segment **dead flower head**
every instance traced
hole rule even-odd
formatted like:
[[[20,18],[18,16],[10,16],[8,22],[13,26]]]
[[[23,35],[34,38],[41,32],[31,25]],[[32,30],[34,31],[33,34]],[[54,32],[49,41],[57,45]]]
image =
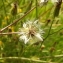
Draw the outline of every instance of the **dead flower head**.
[[[42,36],[44,32],[43,31],[39,23],[38,24],[38,20],[34,21],[31,21],[33,22],[29,21],[25,23],[24,23],[22,28],[19,28],[19,33],[20,31],[19,36],[20,36],[19,39],[24,41],[25,45],[27,42],[34,43],[38,41],[43,41],[43,36]]]

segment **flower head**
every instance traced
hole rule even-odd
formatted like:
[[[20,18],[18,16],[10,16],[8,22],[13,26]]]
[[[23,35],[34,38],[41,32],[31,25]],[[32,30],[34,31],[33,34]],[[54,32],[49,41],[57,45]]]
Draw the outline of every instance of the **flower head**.
[[[39,25],[38,20],[34,21],[35,22],[31,21],[33,22],[29,21],[23,24],[23,27],[19,29],[19,33],[20,31],[19,36],[20,36],[19,39],[24,41],[25,45],[27,42],[34,43],[38,41],[43,41],[42,33],[43,34],[44,33],[40,26],[40,23]]]

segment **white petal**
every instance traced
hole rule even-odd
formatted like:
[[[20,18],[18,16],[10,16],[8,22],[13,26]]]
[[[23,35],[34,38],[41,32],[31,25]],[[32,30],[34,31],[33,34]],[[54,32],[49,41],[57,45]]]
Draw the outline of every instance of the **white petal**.
[[[40,0],[40,3],[44,2],[44,0]]]
[[[24,22],[23,27],[26,28],[26,24]]]
[[[27,36],[23,35],[24,36],[20,36],[20,40],[23,40],[25,44],[28,42]]]
[[[38,20],[34,21],[34,24],[37,24],[38,22]]]
[[[36,33],[35,36],[36,38],[42,41],[44,40],[42,39],[40,34],[38,33]]]

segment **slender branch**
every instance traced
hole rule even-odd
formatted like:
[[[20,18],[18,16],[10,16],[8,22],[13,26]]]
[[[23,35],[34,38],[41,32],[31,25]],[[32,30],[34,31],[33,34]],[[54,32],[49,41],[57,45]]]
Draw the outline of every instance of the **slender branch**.
[[[21,17],[18,19],[14,21],[12,21],[14,22],[5,27],[0,30],[0,32],[4,31],[6,29],[10,26],[14,25],[15,24],[25,17],[27,15],[33,10],[37,7],[33,7],[33,8]]]
[[[63,55],[54,55],[56,56],[52,56],[55,58],[63,57]],[[43,58],[51,58],[51,56],[43,56],[45,57],[40,57]]]
[[[52,26],[52,25],[54,21],[54,18],[53,21],[51,23],[49,30],[47,35],[43,41],[42,43],[41,41],[41,46],[43,44],[45,40],[49,37]]]
[[[43,41],[42,43],[41,41],[41,45],[44,43],[44,42],[49,36],[59,32],[59,31],[63,29],[63,28],[62,28],[55,32],[51,33],[50,33],[53,22],[52,21],[48,34]],[[42,46],[40,46],[40,47],[41,47]]]
[[[0,30],[0,32],[4,31],[6,29],[10,26],[13,26],[11,25],[18,23],[16,22],[20,22],[18,21],[22,19],[27,15],[31,12],[31,11],[35,9],[37,7],[34,7],[23,16],[18,19],[14,20],[13,23],[12,23],[5,27]],[[40,19],[40,16],[44,15],[47,11],[53,8],[53,6],[45,12],[39,16]],[[39,5],[38,4],[38,6],[39,6]]]
[[[51,24],[50,27],[49,32],[48,30],[48,35],[47,35],[42,43],[47,39],[50,34],[50,30],[51,32],[52,25],[54,22],[55,17],[57,17],[59,15],[55,16],[53,14],[53,19]],[[61,4],[61,2],[58,3]],[[57,4],[56,5],[57,7]],[[55,11],[54,10],[54,12],[55,12]],[[58,10],[58,12],[59,12],[59,11]]]
[[[54,34],[57,33],[63,29],[62,27],[60,30],[59,28],[59,30],[54,32],[47,35],[43,42],[42,43],[47,39],[48,36],[49,38],[49,36]]]
[[[1,57],[0,60],[5,59],[18,59],[31,61],[38,62],[42,62],[47,63],[48,61],[41,60],[37,59],[28,58],[22,57]],[[63,57],[63,55],[55,55],[54,58],[56,58]],[[44,56],[46,57],[41,57],[44,58],[50,58],[50,56]],[[51,62],[54,63],[56,62]]]
[[[63,29],[62,27],[61,29],[60,29],[57,31],[50,34],[51,35],[55,34],[56,33],[57,33]]]
[[[41,44],[41,46],[48,37],[49,37],[52,26],[52,25],[54,22],[55,17],[53,15],[53,19],[50,26],[48,33],[44,40]],[[52,5],[51,10],[53,7]]]
[[[21,32],[9,32],[7,33],[0,33],[0,35],[4,35],[15,34],[19,34]],[[59,30],[49,34],[49,36],[54,34],[57,33],[63,29],[62,27],[60,30],[59,28]]]
[[[51,24],[49,29],[48,34],[45,39],[47,39],[48,35],[49,36],[52,26],[52,25],[54,21],[54,19]]]
[[[2,57],[4,58],[0,58],[0,60],[3,59],[18,59],[31,61],[36,62],[44,63],[48,63],[48,61],[41,60],[29,58],[21,57]],[[50,62],[53,63],[57,63],[55,62]]]
[[[41,14],[38,16],[39,18],[44,15],[48,12],[50,11],[48,10],[50,10],[55,6],[53,5],[52,7],[47,10],[42,14]]]
[[[21,32],[9,32],[7,33],[0,33],[0,35],[4,35],[15,34],[19,34]]]

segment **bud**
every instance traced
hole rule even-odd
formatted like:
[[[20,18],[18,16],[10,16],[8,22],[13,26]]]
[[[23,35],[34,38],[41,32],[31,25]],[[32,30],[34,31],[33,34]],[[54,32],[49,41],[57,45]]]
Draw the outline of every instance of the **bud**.
[[[60,7],[61,9],[62,0],[59,0],[56,5],[54,12],[54,18],[58,16],[59,15]]]
[[[13,3],[15,4],[12,4],[12,8],[11,13],[13,16],[17,14],[17,3]]]

